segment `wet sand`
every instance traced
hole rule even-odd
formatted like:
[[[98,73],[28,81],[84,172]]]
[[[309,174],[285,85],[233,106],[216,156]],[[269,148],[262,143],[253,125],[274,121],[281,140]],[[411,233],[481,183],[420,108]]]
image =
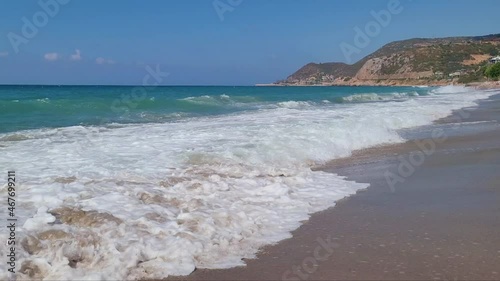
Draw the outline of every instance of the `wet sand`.
[[[225,270],[198,270],[189,276],[180,278],[171,278],[167,280],[434,280],[500,280],[500,95],[483,102],[465,118],[459,112],[436,123],[447,139],[439,143],[433,138],[436,148],[431,155],[426,156],[422,165],[414,165],[415,171],[408,176],[402,176],[398,169],[403,160],[423,150],[413,141],[403,144],[380,147],[357,152],[350,158],[338,160],[318,169],[345,176],[352,180],[372,184],[368,189],[338,203],[336,207],[313,215],[304,225],[294,232],[292,238],[262,249],[256,260],[247,260],[247,266]],[[453,124],[460,120],[464,122],[490,121],[478,124],[482,129],[456,135],[456,131],[467,131],[476,125]],[[398,182],[392,189],[385,178],[388,174],[402,177],[404,182]]]

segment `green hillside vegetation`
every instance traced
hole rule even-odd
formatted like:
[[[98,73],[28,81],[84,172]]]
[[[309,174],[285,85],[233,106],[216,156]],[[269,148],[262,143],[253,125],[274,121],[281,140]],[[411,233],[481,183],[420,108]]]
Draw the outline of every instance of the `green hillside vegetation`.
[[[472,37],[459,37],[428,39],[418,38],[393,42],[386,45],[352,65],[334,62],[328,63],[310,63],[300,69],[285,80],[279,81],[278,84],[312,84],[331,83],[340,81],[347,83],[354,80],[363,68],[364,75],[362,79],[369,79],[373,81],[404,81],[419,80],[423,83],[427,82],[457,79],[461,83],[467,83],[485,80],[486,78],[498,79],[498,66],[491,66],[488,60],[492,57],[500,54],[500,34]],[[370,60],[377,63],[367,64]]]
[[[494,80],[498,81],[500,77],[500,63],[496,63],[487,67],[484,72],[484,75],[489,78]]]
[[[450,44],[452,43],[429,46],[426,48],[415,51],[415,57],[412,63],[412,68],[416,71],[425,71],[429,70],[438,71],[446,73],[450,73],[462,70],[477,70],[477,65],[464,65],[462,61],[473,60],[472,54],[493,54],[498,52],[497,46],[490,43],[482,43],[466,42],[468,43]]]

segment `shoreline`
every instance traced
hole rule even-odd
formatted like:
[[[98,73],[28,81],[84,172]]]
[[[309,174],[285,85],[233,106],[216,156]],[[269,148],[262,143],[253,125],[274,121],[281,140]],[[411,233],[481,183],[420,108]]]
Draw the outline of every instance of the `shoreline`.
[[[436,83],[422,84],[418,83],[412,84],[398,84],[394,81],[385,84],[377,83],[350,83],[328,84],[302,85],[294,84],[255,84],[255,87],[436,87],[452,85],[457,86],[461,86],[470,87],[478,89],[500,89],[500,81],[479,82],[467,83],[461,83],[446,81],[442,83]]]
[[[246,260],[247,266],[221,270],[197,270],[188,277],[169,277],[165,280],[324,280],[341,279],[345,280],[390,279],[469,279],[500,280],[498,265],[500,261],[500,219],[498,212],[500,204],[499,178],[496,173],[500,164],[500,132],[499,128],[465,135],[451,136],[409,177],[392,191],[388,188],[384,172],[397,170],[399,163],[396,156],[407,157],[419,148],[411,141],[401,144],[393,144],[355,152],[352,157],[332,161],[318,170],[335,173],[357,182],[372,184],[369,188],[338,202],[336,206],[320,213],[316,213],[295,232],[291,238],[261,249],[257,259]],[[495,95],[474,109],[463,125],[467,125],[471,122],[489,122],[497,126],[500,121],[500,95]],[[332,252],[325,261],[315,261],[313,256],[321,240],[331,246]],[[450,116],[437,121],[436,125],[445,125],[461,119],[457,111]]]

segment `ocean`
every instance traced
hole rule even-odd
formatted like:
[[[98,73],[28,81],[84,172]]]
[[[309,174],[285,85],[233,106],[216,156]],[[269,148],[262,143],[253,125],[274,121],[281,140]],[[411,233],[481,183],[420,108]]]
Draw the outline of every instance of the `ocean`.
[[[270,109],[287,108],[299,108],[307,106],[326,106],[330,104],[346,104],[354,102],[363,102],[393,100],[403,100],[408,97],[426,94],[427,90],[416,88],[399,88],[389,89],[381,87],[338,87],[334,88],[312,87],[301,88],[295,87],[136,87],[92,86],[79,87],[71,86],[0,86],[0,108],[2,112],[0,133],[12,132],[31,129],[79,126],[108,125],[112,123],[122,124],[172,122],[193,117],[218,116]]]
[[[154,88],[95,86],[0,86],[0,172],[16,171],[17,268],[46,280],[125,279],[163,278],[172,275],[188,275],[197,268],[227,268],[244,265],[243,259],[254,258],[259,248],[288,238],[311,214],[334,206],[335,202],[369,186],[329,173],[313,170],[331,160],[350,156],[353,151],[385,144],[407,142],[402,130],[428,125],[458,109],[477,105],[477,101],[487,98],[493,93],[458,86],[434,87],[158,87]],[[0,269],[0,279],[7,279],[7,269],[3,263]],[[2,242],[0,254],[6,257],[9,247]],[[4,183],[0,192],[6,197],[8,184]],[[0,240],[7,241],[8,233],[0,232]]]

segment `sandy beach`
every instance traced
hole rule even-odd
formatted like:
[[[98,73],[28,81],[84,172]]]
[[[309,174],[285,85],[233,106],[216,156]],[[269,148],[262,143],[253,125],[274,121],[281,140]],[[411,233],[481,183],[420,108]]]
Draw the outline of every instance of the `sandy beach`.
[[[48,281],[115,280],[151,281],[210,280],[500,280],[500,32],[498,28],[500,1],[428,1],[398,0],[376,1],[241,1],[230,0],[188,1],[100,1],[41,0],[37,1],[3,1],[3,43],[0,47],[0,157],[3,230],[0,234],[0,280]]]
[[[368,189],[338,203],[336,207],[314,215],[297,230],[293,234],[292,238],[262,249],[256,260],[247,260],[247,266],[225,270],[197,270],[188,277],[171,278],[167,280],[500,280],[500,189],[500,94],[485,101],[481,102],[478,108],[458,112],[437,122],[435,126],[404,132],[416,136],[420,145],[416,141],[359,151],[349,158],[337,160],[317,169],[339,174],[357,182],[371,183]],[[413,172],[403,175],[398,170],[403,160],[423,152],[421,143],[435,143],[432,153],[426,154],[421,164],[418,160]],[[387,180],[388,172],[399,180],[391,187]],[[437,129],[440,141],[430,137]]]
[[[0,135],[0,151],[6,155],[0,164],[23,175],[16,198],[19,221],[17,279],[31,280],[160,280],[175,276],[197,279],[275,279],[399,278],[399,274],[435,276],[432,270],[426,273],[417,261],[447,264],[448,260],[429,248],[444,248],[441,236],[454,245],[470,240],[452,235],[468,232],[451,224],[438,235],[433,233],[434,225],[443,226],[443,218],[432,221],[421,219],[422,213],[435,211],[426,201],[447,201],[467,182],[478,182],[488,176],[490,167],[479,156],[496,156],[498,120],[491,121],[497,109],[486,103],[470,117],[467,112],[457,111],[459,118],[446,118],[456,110],[472,107],[496,94],[453,85],[438,88],[410,87],[301,87],[159,87],[150,91],[151,99],[143,100],[123,122],[121,114],[112,113],[117,123],[81,127],[81,121],[95,122],[93,115],[110,116],[108,105],[134,87],[54,86],[3,86],[1,104],[15,116]],[[423,161],[409,171],[398,171],[399,159],[419,147],[405,141],[417,139],[426,148],[430,137],[434,137],[433,152],[409,161]],[[469,218],[474,223],[487,212],[464,212],[458,219]],[[455,189],[432,193],[441,179]],[[463,171],[482,172],[474,175],[458,172],[464,179],[456,179],[457,163],[464,163]],[[392,172],[393,187],[387,184],[385,172]],[[1,268],[0,279],[8,280],[7,270]],[[8,245],[2,244],[0,253],[9,253]],[[462,206],[470,206],[468,197],[462,197]],[[24,110],[31,106],[38,109],[28,115]],[[464,194],[477,194],[463,186]],[[467,164],[471,158],[476,162],[471,169]],[[487,200],[494,197],[483,191]],[[491,221],[483,230],[491,230]],[[414,257],[419,249],[423,257]],[[8,240],[6,231],[0,237]],[[436,243],[427,245],[427,238]],[[481,228],[473,225],[472,232]],[[445,203],[443,210],[451,210]]]

